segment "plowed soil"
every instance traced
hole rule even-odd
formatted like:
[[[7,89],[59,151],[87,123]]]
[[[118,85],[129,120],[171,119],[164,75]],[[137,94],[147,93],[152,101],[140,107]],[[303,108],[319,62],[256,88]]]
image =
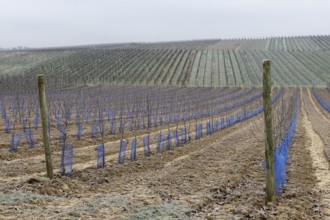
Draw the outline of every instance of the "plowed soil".
[[[289,163],[287,167],[288,182],[282,195],[277,197],[276,203],[265,204],[265,185],[263,127],[262,115],[243,122],[217,133],[192,142],[172,151],[167,151],[162,154],[156,154],[153,145],[151,157],[147,158],[139,150],[137,162],[126,161],[123,165],[116,164],[118,153],[108,151],[106,167],[102,169],[96,169],[95,151],[85,150],[83,146],[74,152],[73,177],[63,177],[58,174],[50,181],[45,177],[43,157],[37,155],[15,158],[9,161],[1,157],[0,172],[0,219],[86,219],[90,218],[101,219],[325,219],[329,218],[327,202],[329,198],[329,166],[325,152],[330,145],[329,138],[329,117],[321,110],[308,90],[302,90],[301,102],[296,131],[289,153]]]

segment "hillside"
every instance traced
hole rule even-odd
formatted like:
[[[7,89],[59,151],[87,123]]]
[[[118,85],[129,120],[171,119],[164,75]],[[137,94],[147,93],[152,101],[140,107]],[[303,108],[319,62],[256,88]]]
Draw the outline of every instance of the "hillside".
[[[20,51],[0,51],[0,74],[1,86],[9,87],[34,83],[36,74],[46,74],[48,81],[48,86],[54,88],[104,84],[121,85],[125,84],[144,85],[164,85],[194,87],[245,86],[243,87],[261,86],[261,61],[266,58],[271,59],[273,85],[280,86],[325,87],[330,80],[330,36],[311,36],[307,37],[284,37],[278,38],[256,39],[209,40],[197,41],[142,43],[110,44],[60,48],[49,48]]]

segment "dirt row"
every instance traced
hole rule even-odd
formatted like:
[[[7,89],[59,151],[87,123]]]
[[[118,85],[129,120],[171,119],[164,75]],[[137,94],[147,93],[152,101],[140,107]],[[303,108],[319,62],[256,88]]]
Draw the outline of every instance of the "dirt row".
[[[313,128],[315,131],[321,138],[325,146],[324,148],[325,154],[329,162],[330,160],[330,137],[329,133],[330,129],[330,115],[326,110],[322,108],[314,96],[311,90],[304,90],[303,93],[304,101],[308,116],[312,122],[313,126]]]
[[[171,151],[160,154],[154,154],[149,158],[143,157],[135,162],[126,163],[122,165],[111,163],[104,168],[96,170],[92,167],[75,170],[73,177],[62,177],[57,175],[54,180],[49,181],[40,175],[26,181],[13,181],[0,184],[0,209],[5,217],[17,216],[24,218],[38,217],[43,218],[68,218],[147,219],[288,219],[321,219],[324,215],[319,191],[315,190],[317,183],[309,146],[311,140],[303,123],[303,115],[301,110],[297,122],[296,133],[289,153],[290,163],[287,168],[288,182],[283,193],[274,204],[265,204],[264,180],[265,175],[263,166],[264,156],[264,144],[262,140],[263,122],[260,116],[235,125],[223,131]],[[19,175],[26,174],[22,170]]]
[[[326,218],[330,218],[330,168],[329,164],[330,140],[329,134],[330,126],[330,121],[327,114],[323,114],[321,108],[317,103],[309,90],[303,90],[303,104],[305,108],[303,112],[304,120],[304,125],[306,129],[308,135],[310,139],[309,146],[311,154],[313,161],[313,165],[315,169],[315,175],[318,181],[316,186],[317,190],[321,193],[321,208],[322,212]]]

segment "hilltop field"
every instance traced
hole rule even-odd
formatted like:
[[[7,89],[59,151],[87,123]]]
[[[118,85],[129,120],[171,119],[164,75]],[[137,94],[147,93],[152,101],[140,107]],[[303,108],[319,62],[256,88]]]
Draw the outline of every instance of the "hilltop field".
[[[261,64],[263,59],[270,59],[272,63],[272,77],[274,86],[283,86],[326,87],[330,79],[329,69],[330,49],[330,36],[311,36],[307,37],[291,37],[259,39],[213,40],[152,43],[140,43],[96,45],[62,48],[47,48],[35,50],[15,51],[0,51],[0,72],[2,87],[23,84],[27,82],[34,83],[37,74],[46,74],[50,87],[73,87],[104,84],[117,85],[151,85],[197,87],[241,86],[248,87],[260,87],[262,83],[261,76]]]

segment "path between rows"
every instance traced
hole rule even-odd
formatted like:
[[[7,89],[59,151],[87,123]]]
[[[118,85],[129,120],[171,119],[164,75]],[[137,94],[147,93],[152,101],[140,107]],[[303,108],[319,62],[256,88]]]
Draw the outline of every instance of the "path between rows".
[[[321,192],[322,198],[322,211],[325,216],[330,217],[330,175],[329,164],[326,158],[325,153],[325,146],[322,140],[318,134],[314,130],[313,125],[313,121],[309,120],[307,114],[305,107],[306,103],[303,101],[303,107],[302,111],[303,119],[303,127],[305,128],[310,141],[308,145],[310,150],[311,156],[313,160],[313,165],[315,169],[315,174],[318,180],[317,187],[318,191]],[[309,89],[308,91],[309,97],[308,97],[315,110],[319,113],[319,116],[324,117],[322,113],[321,113],[316,105],[313,101]]]
[[[330,124],[330,122],[329,118],[325,115],[324,114],[325,112],[323,110],[319,109],[319,107],[322,108],[319,104],[316,103],[314,98],[312,97],[313,95],[311,94],[311,90],[309,89],[307,90],[309,99],[317,112],[322,118]]]

